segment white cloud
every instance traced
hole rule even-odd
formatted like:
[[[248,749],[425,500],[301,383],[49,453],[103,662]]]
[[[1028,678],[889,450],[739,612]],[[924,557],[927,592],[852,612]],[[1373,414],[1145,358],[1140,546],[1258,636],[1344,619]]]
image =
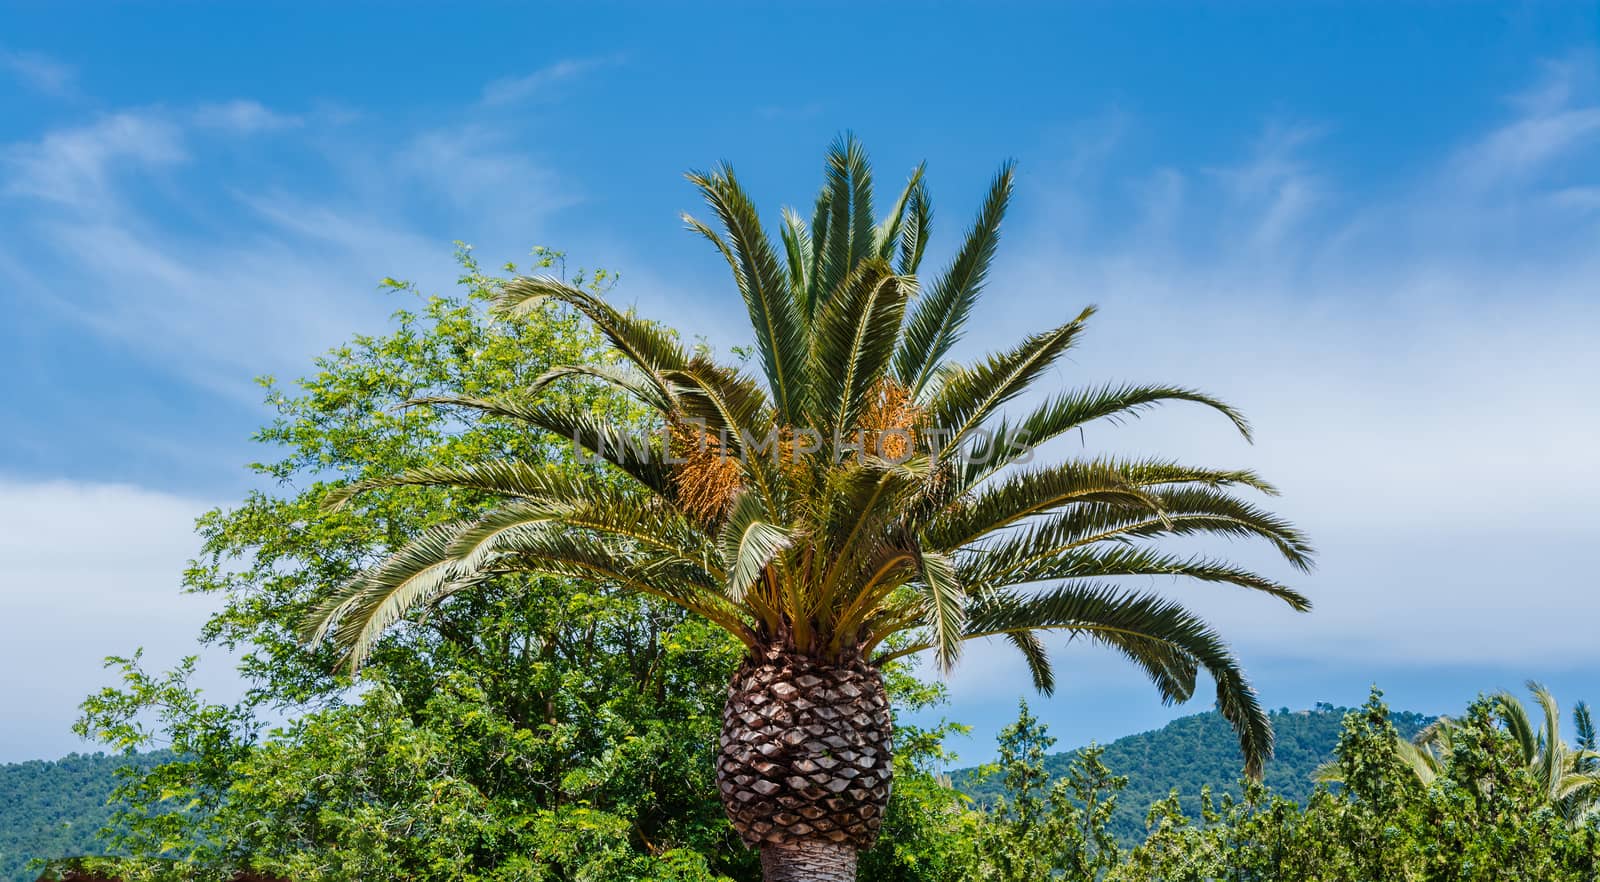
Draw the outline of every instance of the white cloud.
[[[1305,126],[1271,126],[1261,139],[1249,161],[1240,166],[1214,172],[1223,182],[1231,210],[1255,218],[1250,229],[1235,231],[1259,254],[1278,253],[1293,242],[1297,226],[1320,205],[1322,185],[1318,177],[1300,157],[1300,150],[1322,135],[1316,128]]]
[[[557,86],[574,80],[595,70],[621,63],[623,59],[619,54],[600,57],[562,60],[526,75],[497,79],[486,85],[480,98],[480,103],[487,107],[496,107],[519,103],[532,99],[549,97]]]
[[[369,223],[371,218],[347,218],[339,224],[343,238],[312,239],[291,228],[267,228],[267,234],[199,243],[167,233],[88,219],[44,222],[39,229],[55,248],[80,256],[73,272],[80,284],[52,296],[55,309],[108,339],[137,348],[202,389],[252,404],[260,399],[251,378],[262,373],[304,369],[312,355],[346,337],[354,327],[380,325],[385,306],[365,296],[389,268],[398,273],[399,255],[444,257],[447,250],[402,232]]]
[[[474,230],[522,230],[577,199],[557,178],[511,146],[495,127],[478,124],[414,133],[393,144],[355,139],[338,120],[287,115],[248,99],[188,108],[144,108],[107,115],[85,125],[53,131],[29,142],[0,147],[0,198],[10,197],[14,227],[0,244],[0,278],[67,320],[146,355],[151,363],[202,388],[253,403],[260,397],[250,378],[260,373],[301,372],[314,354],[344,339],[353,329],[378,327],[392,307],[369,296],[378,280],[390,275],[441,288],[453,281],[450,238],[462,228],[426,235],[420,228],[470,218]],[[311,165],[337,183],[319,190],[262,185],[278,166],[277,157],[269,158],[256,179],[247,171],[231,182],[191,170],[228,154],[233,162],[253,162],[231,139],[268,136],[293,128],[302,131],[282,149],[316,149]]]
[[[578,201],[564,180],[531,160],[526,150],[512,143],[507,135],[486,124],[470,124],[449,129],[437,129],[417,133],[394,158],[394,169],[417,180],[461,212],[505,214],[504,221],[524,225],[530,217],[544,216]]]
[[[180,129],[157,115],[133,112],[123,112],[104,116],[88,125],[51,132],[36,141],[0,147],[0,172],[4,172],[3,193],[36,198],[83,211],[103,211],[116,207],[111,178],[121,165],[149,168],[173,165],[187,158]]]
[[[1447,173],[1461,187],[1478,188],[1517,182],[1554,162],[1600,141],[1600,104],[1596,104],[1594,59],[1586,54],[1546,66],[1544,77],[1531,89],[1511,101],[1518,112],[1515,117],[1463,148]]]
[[[103,657],[145,647],[150,668],[161,671],[198,649],[194,638],[214,601],[180,593],[178,584],[184,565],[197,549],[192,521],[209,506],[202,501],[126,486],[0,479],[0,652],[0,694],[4,694],[6,727],[0,728],[0,761],[17,761],[90,748],[69,734],[80,701],[91,692],[111,683],[115,674],[102,669]],[[216,699],[237,683],[224,664],[207,666],[208,677],[200,683]]]
[[[215,130],[233,134],[248,135],[298,127],[303,124],[302,118],[273,111],[256,101],[240,99],[226,102],[200,105],[190,115],[193,124],[199,128]]]
[[[1134,224],[1123,239],[1087,245],[1020,217],[997,263],[997,279],[966,354],[1001,345],[1051,318],[1064,320],[1090,300],[1102,305],[1083,346],[1057,373],[1063,385],[1110,380],[1168,380],[1199,386],[1239,405],[1257,421],[1258,444],[1248,447],[1209,413],[1175,407],[1129,426],[1090,428],[1087,449],[1154,452],[1207,463],[1256,467],[1286,491],[1273,505],[1304,525],[1322,550],[1318,572],[1301,577],[1247,545],[1224,548],[1306,589],[1318,607],[1300,617],[1243,593],[1156,581],[1215,618],[1244,654],[1356,664],[1600,662],[1589,624],[1600,612],[1595,580],[1575,550],[1593,541],[1600,472],[1592,451],[1600,426],[1593,382],[1600,374],[1600,205],[1588,197],[1600,180],[1600,139],[1576,137],[1600,105],[1573,85],[1545,85],[1542,100],[1517,102],[1514,116],[1464,144],[1390,197],[1351,202],[1316,196],[1338,190],[1338,177],[1305,158],[1306,136],[1274,134],[1238,167],[1220,172],[1167,169],[1136,189],[1149,195],[1151,224]],[[976,699],[984,688],[997,649],[977,652],[977,672],[956,679],[957,694]],[[1491,166],[1508,172],[1492,190],[1477,185]],[[1030,197],[1052,206],[1081,196],[1050,192]]]
[[[0,65],[29,87],[42,94],[60,98],[71,98],[77,94],[76,72],[73,67],[40,53],[0,50]]]

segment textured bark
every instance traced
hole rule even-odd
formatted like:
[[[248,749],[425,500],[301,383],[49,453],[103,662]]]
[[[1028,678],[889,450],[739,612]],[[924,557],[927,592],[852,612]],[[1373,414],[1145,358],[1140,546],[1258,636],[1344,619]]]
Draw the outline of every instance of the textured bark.
[[[822,841],[814,841],[787,845],[767,845],[762,847],[761,858],[764,882],[856,882],[857,852],[851,846]]]
[[[854,853],[875,843],[890,791],[892,771],[892,728],[888,701],[879,671],[860,661],[829,665],[774,647],[758,660],[748,660],[733,677],[725,710],[717,772],[722,799],[732,824],[749,846],[762,848],[764,867],[771,860],[840,861],[848,851],[849,876],[767,876],[771,879],[853,879]]]

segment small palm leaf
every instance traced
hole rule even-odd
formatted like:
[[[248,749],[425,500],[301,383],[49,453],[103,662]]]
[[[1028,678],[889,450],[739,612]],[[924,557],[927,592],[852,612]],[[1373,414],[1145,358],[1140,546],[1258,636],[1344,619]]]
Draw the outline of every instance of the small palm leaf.
[[[746,592],[776,560],[780,553],[792,546],[793,541],[788,532],[763,520],[768,515],[759,497],[752,493],[744,493],[736,501],[721,533],[719,544],[728,575],[724,590],[730,600],[736,603],[743,600]]]
[[[1085,309],[1073,320],[1049,331],[1028,337],[1022,344],[1007,352],[991,356],[979,365],[951,374],[930,403],[931,423],[950,435],[940,456],[949,456],[1004,405],[1020,394],[1043,375],[1074,343],[1094,309]],[[907,388],[916,391],[917,387],[907,382]]]
[[[727,231],[726,241],[693,218],[685,218],[692,227],[718,246],[728,262],[745,301],[756,336],[757,347],[775,405],[785,420],[792,420],[805,393],[803,322],[789,286],[789,279],[761,225],[758,212],[729,167],[724,166],[709,174],[692,173],[688,178],[697,185]]]
[[[1218,411],[1228,418],[1246,439],[1250,438],[1250,425],[1235,409],[1213,397],[1187,388],[1147,385],[1108,385],[1062,393],[1039,407],[1014,426],[1003,420],[974,446],[965,480],[969,484],[997,471],[1049,441],[1093,421],[1104,420],[1114,423],[1135,417],[1160,404],[1175,401],[1199,403]]]
[[[957,576],[953,561],[946,555],[925,551],[919,557],[919,571],[936,660],[942,670],[951,671],[960,654],[967,617],[967,596]]]
[[[862,261],[818,313],[808,364],[811,375],[817,379],[812,386],[814,401],[809,410],[813,419],[813,427],[831,434],[848,432],[853,429],[889,364],[912,282],[892,273],[886,261],[875,259]]]
[[[905,229],[908,208],[912,208],[922,187],[922,180],[926,164],[922,163],[915,169],[895,206],[877,229],[874,236],[876,257],[887,262],[893,258],[902,245],[902,233]]]
[[[807,302],[813,315],[821,308],[832,293],[838,290],[858,262],[871,254],[873,244],[874,222],[872,211],[872,174],[863,145],[852,136],[846,134],[829,147],[826,166],[827,182],[818,203],[818,220],[812,224],[813,248],[817,258],[813,268]]]
[[[556,301],[573,307],[594,323],[615,349],[654,383],[654,397],[671,398],[670,391],[659,379],[659,372],[683,366],[688,357],[671,334],[660,326],[618,311],[595,295],[572,286],[558,279],[543,276],[517,278],[507,283],[495,300],[494,308],[497,313],[509,317],[524,317],[548,301]]]
[[[935,282],[910,315],[902,342],[895,358],[895,375],[914,396],[920,396],[951,347],[957,342],[985,283],[999,240],[999,229],[1012,192],[1014,169],[1008,162],[996,176],[975,223],[949,267]],[[906,234],[915,238],[902,253],[902,272],[914,272],[921,259],[927,224],[919,194],[908,190],[907,199],[912,200],[913,220]]]

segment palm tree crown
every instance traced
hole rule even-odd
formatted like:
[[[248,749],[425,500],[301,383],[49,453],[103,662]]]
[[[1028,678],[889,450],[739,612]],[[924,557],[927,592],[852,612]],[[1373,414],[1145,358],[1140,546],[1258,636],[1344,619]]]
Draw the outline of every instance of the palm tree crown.
[[[925,285],[919,275],[933,211],[920,167],[884,216],[875,213],[871,169],[858,142],[842,138],[829,151],[825,182],[809,222],[786,210],[775,243],[730,167],[688,176],[715,214],[715,225],[685,219],[725,257],[751,317],[758,378],[680,344],[671,332],[552,277],[522,277],[506,283],[496,308],[506,316],[528,315],[553,301],[583,313],[603,333],[618,358],[553,370],[522,395],[494,400],[444,395],[418,401],[509,417],[573,440],[605,467],[580,474],[517,462],[428,469],[343,488],[334,502],[379,485],[436,483],[489,492],[507,501],[479,519],[432,529],[325,600],[307,636],[338,641],[358,664],[384,630],[408,611],[508,572],[541,572],[608,583],[675,603],[727,629],[757,656],[773,647],[826,664],[870,664],[926,650],[947,669],[971,638],[1001,637],[1020,650],[1040,691],[1054,687],[1042,632],[1063,631],[1106,645],[1142,668],[1168,702],[1189,699],[1201,667],[1215,680],[1220,709],[1238,731],[1249,772],[1258,775],[1272,748],[1269,723],[1230,648],[1202,620],[1170,599],[1120,586],[1119,577],[1167,575],[1232,584],[1274,596],[1300,611],[1310,603],[1288,586],[1224,560],[1162,551],[1157,539],[1198,534],[1262,538],[1296,568],[1309,568],[1311,549],[1298,529],[1237,493],[1275,491],[1252,471],[1191,467],[1164,459],[1100,457],[1033,464],[1031,449],[1095,420],[1125,419],[1161,402],[1186,401],[1214,409],[1248,438],[1248,423],[1226,403],[1177,386],[1112,384],[1079,389],[1039,389],[1048,371],[1078,340],[1093,307],[972,364],[948,360],[985,285],[1014,181],[1009,164],[995,176],[976,220],[946,268]],[[646,440],[587,411],[544,401],[539,387],[572,378],[614,386],[646,407],[653,432]],[[1017,417],[1002,416],[1007,405],[1034,390],[1048,393]]]

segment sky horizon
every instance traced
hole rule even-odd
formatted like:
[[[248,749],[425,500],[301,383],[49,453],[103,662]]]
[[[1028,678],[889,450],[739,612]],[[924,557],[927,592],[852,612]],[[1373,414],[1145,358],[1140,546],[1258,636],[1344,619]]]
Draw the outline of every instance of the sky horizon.
[[[378,283],[391,276],[440,292],[454,285],[453,242],[469,242],[486,266],[524,258],[535,244],[566,250],[571,264],[619,271],[617,299],[724,348],[746,342],[738,296],[713,250],[684,230],[678,212],[700,210],[682,173],[730,160],[771,223],[781,206],[810,204],[829,141],[850,130],[867,144],[882,192],[926,160],[936,214],[928,267],[942,267],[1002,161],[1018,161],[1018,188],[985,298],[955,356],[967,360],[1098,304],[1083,345],[1055,374],[1062,386],[1128,380],[1194,385],[1241,407],[1257,430],[1247,445],[1211,414],[1175,405],[1127,426],[1092,426],[1075,446],[1258,469],[1284,491],[1272,505],[1307,530],[1320,552],[1317,572],[1296,576],[1247,544],[1218,549],[1291,582],[1317,604],[1306,616],[1215,586],[1152,584],[1203,611],[1233,643],[1269,708],[1360,703],[1375,682],[1398,709],[1450,713],[1479,692],[1543,680],[1564,704],[1594,699],[1596,580],[1579,556],[1600,537],[1600,460],[1600,12],[1591,4],[1082,4],[1068,9],[880,6],[699,13],[619,6],[532,12],[492,3],[449,15],[360,4],[327,14],[282,4],[246,10],[122,3],[70,21],[44,3],[0,3],[0,361],[10,382],[0,418],[0,763],[96,749],[69,733],[77,702],[110,679],[99,659],[142,647],[158,669],[190,653],[211,601],[178,593],[196,516],[260,486],[244,465],[268,457],[248,437],[269,418],[255,376],[300,377],[318,354],[357,333],[382,333],[397,302]],[[1020,662],[1000,646],[969,652],[937,714],[975,727],[954,749],[981,762],[1024,696],[1064,747],[1127,735],[1209,707],[1208,696],[1167,708],[1135,670],[1106,652],[1066,646],[1053,699],[1030,695]],[[224,695],[234,682],[213,652],[201,682]],[[881,50],[836,37],[847,13],[853,33],[882,39]]]

